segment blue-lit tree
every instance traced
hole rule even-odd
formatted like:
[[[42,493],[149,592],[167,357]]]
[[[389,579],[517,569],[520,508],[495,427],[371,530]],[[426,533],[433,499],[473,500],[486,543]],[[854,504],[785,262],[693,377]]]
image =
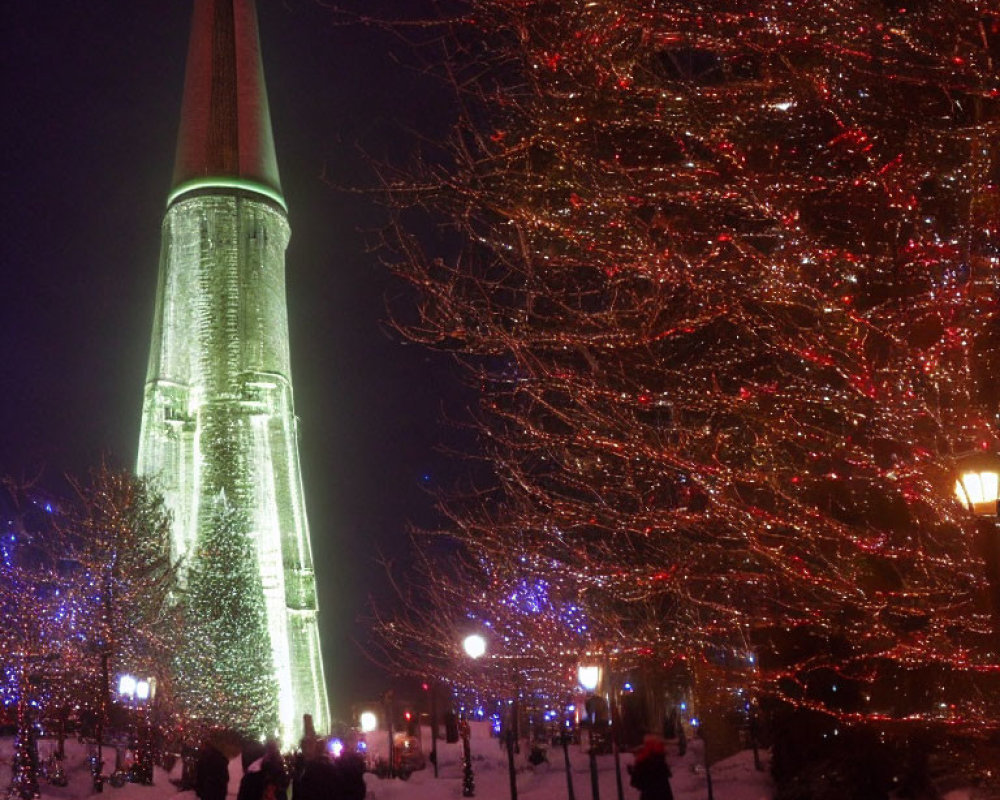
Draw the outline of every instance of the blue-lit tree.
[[[0,504],[6,523],[0,539],[0,611],[5,623],[0,629],[1,670],[0,697],[5,707],[14,709],[17,729],[12,767],[12,792],[25,799],[38,795],[38,755],[35,740],[35,726],[43,714],[64,695],[70,693],[76,679],[74,668],[78,651],[73,645],[72,619],[66,608],[70,603],[61,568],[64,544],[55,522],[58,511],[53,502],[40,494],[7,481]]]

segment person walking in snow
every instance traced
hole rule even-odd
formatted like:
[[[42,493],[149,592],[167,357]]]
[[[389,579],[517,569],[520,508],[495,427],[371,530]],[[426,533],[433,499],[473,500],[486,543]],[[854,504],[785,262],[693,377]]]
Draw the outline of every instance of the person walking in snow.
[[[645,736],[643,746],[636,752],[634,764],[627,766],[631,777],[631,785],[640,791],[640,800],[674,800],[670,783],[671,772],[666,760],[665,742],[658,736],[649,734]]]
[[[194,783],[195,792],[199,800],[225,800],[229,782],[228,760],[210,737],[205,737],[197,758]]]

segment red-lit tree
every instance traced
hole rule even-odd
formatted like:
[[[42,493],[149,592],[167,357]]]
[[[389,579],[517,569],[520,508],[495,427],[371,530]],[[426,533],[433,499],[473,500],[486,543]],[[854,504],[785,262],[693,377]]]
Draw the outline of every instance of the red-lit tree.
[[[689,653],[709,661],[740,661],[743,684],[791,706],[889,729],[976,733],[997,727],[997,652],[982,561],[972,544],[970,523],[952,496],[956,457],[970,448],[997,448],[998,290],[1000,283],[1000,13],[972,0],[699,3],[614,0],[546,2],[469,1],[454,19],[446,68],[463,104],[446,167],[436,158],[414,176],[387,175],[388,196],[399,223],[385,259],[418,293],[419,318],[399,317],[407,337],[460,354],[481,390],[482,440],[497,477],[494,490],[452,507],[453,533],[486,573],[518,574],[556,586],[621,637],[606,650]],[[410,225],[422,210],[454,231],[429,244]]]

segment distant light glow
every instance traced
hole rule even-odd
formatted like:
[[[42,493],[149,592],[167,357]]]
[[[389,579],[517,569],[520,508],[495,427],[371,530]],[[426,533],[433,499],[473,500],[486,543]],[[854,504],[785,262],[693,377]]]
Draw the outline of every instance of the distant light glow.
[[[463,641],[463,649],[468,656],[473,659],[477,659],[483,656],[486,651],[486,642],[484,637],[479,634],[469,634]]]
[[[118,689],[120,695],[125,696],[130,698],[135,695],[137,686],[136,678],[130,675],[126,674],[120,677]]]
[[[363,711],[359,718],[360,727],[362,732],[369,733],[375,731],[378,725],[378,720],[376,714],[371,711]]]
[[[578,669],[578,677],[580,685],[588,691],[594,691],[599,684],[601,671],[599,666],[595,665],[580,665]]]
[[[996,471],[988,470],[964,472],[955,485],[956,497],[974,512],[980,514],[997,514],[998,490],[1000,486],[1000,477]]]

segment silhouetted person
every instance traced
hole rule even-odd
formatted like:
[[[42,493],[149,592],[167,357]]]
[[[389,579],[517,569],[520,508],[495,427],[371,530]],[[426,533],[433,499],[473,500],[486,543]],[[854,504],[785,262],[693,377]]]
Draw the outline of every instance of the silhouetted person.
[[[227,792],[229,776],[227,759],[210,738],[206,738],[202,745],[197,758],[194,780],[195,786],[195,792],[199,800],[225,800]]]
[[[339,795],[337,800],[363,800],[366,795],[366,785],[364,781],[365,763],[361,755],[355,752],[345,752],[334,762],[338,778]]]
[[[304,739],[303,744],[301,768],[294,779],[292,794],[293,800],[340,800],[339,776],[321,741],[314,739],[310,741]]]
[[[264,754],[248,766],[241,781],[236,800],[286,800],[288,782],[283,760],[275,741],[269,740],[266,745]]]
[[[631,776],[631,785],[640,791],[640,800],[674,800],[669,780],[671,776],[671,772],[666,762],[664,741],[655,735],[647,735],[641,748],[636,752],[634,763],[627,768]]]

